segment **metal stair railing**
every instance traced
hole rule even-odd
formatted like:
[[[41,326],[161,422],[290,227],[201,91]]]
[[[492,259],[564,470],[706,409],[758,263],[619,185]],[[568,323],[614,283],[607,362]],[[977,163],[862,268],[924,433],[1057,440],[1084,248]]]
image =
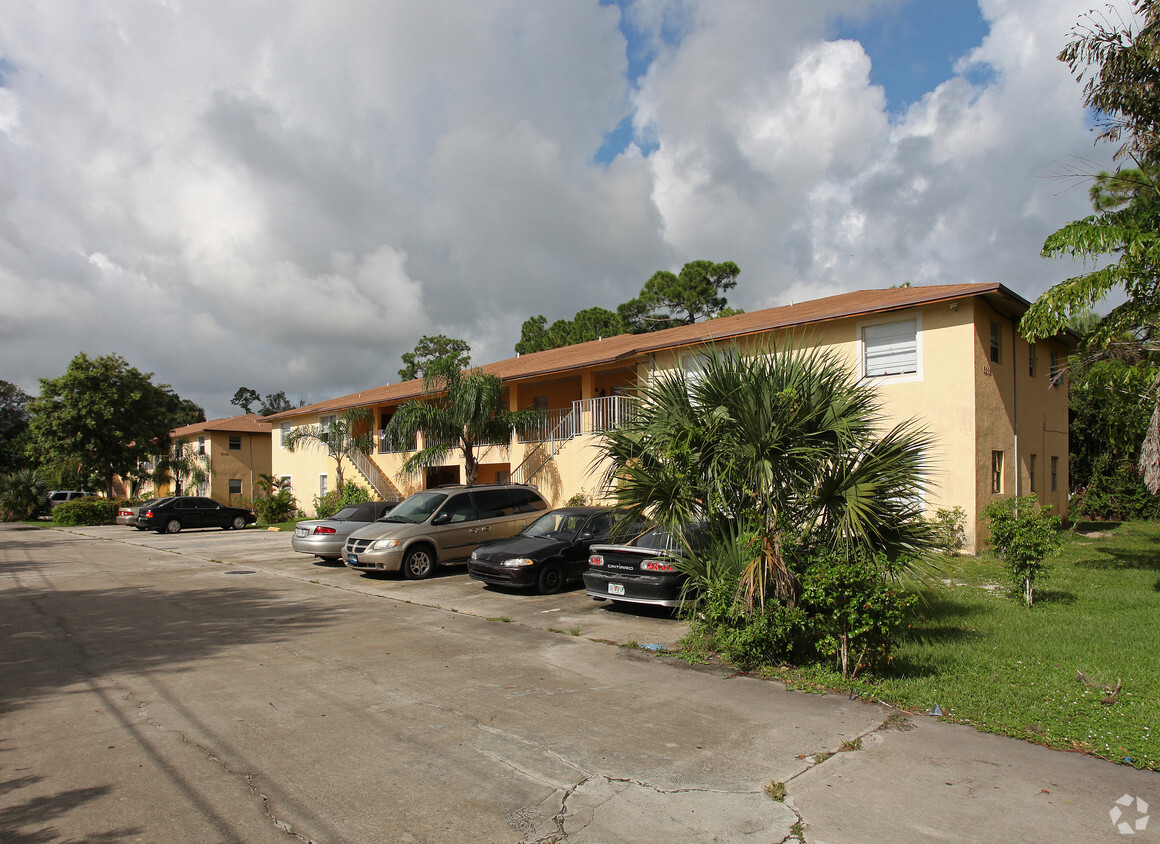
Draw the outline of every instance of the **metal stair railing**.
[[[540,449],[529,450],[523,461],[509,474],[513,483],[528,483],[555,457],[568,441],[576,435],[579,421],[579,402],[574,402],[572,410],[561,417],[557,423],[545,437],[541,444],[550,444],[551,448],[547,451]]]
[[[352,463],[370,484],[383,501],[398,502],[402,499],[400,492],[379,469],[377,465],[365,454],[356,452],[351,455]]]

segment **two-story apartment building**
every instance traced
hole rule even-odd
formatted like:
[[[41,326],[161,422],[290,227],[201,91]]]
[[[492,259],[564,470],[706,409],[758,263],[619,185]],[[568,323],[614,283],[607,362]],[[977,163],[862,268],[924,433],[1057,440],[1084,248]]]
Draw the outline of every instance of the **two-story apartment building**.
[[[1074,340],[1069,334],[1030,345],[1018,335],[1017,324],[1030,303],[1000,284],[988,283],[859,291],[640,335],[623,335],[490,363],[480,368],[502,379],[511,409],[534,407],[543,413],[540,428],[488,449],[482,457],[478,482],[510,480],[535,484],[557,506],[579,492],[597,501],[608,492],[595,487],[599,473],[593,462],[601,433],[625,418],[631,393],[661,372],[679,367],[694,369],[702,355],[715,349],[747,350],[768,342],[819,345],[843,357],[858,377],[876,386],[891,423],[917,416],[937,438],[925,500],[929,512],[959,505],[966,513],[967,545],[976,548],[982,510],[993,498],[1033,493],[1060,514],[1067,515],[1068,465],[1068,399],[1063,367]],[[288,451],[283,442],[293,426],[322,423],[351,406],[371,408],[381,447],[358,467],[361,480],[385,498],[402,497],[427,486],[462,481],[462,466],[454,460],[422,477],[401,477],[398,471],[409,453],[392,453],[381,434],[400,403],[423,396],[422,380],[384,386],[310,405],[268,418],[276,426],[272,443],[273,473],[290,477],[302,503],[333,479],[333,461],[317,450]]]
[[[158,491],[158,495],[182,493],[208,496],[221,503],[229,504],[238,498],[253,498],[254,482],[262,474],[272,473],[271,424],[256,413],[239,416],[192,424],[171,431],[171,448],[189,457],[189,465],[201,468],[207,479],[202,483],[194,483],[191,475],[175,478],[171,487]]]

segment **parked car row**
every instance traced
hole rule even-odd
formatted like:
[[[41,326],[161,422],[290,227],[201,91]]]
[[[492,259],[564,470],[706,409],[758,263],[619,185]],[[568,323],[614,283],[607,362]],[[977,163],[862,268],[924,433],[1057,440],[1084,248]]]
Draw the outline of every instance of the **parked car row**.
[[[672,560],[677,548],[700,541],[699,531],[691,530],[677,536],[639,522],[623,510],[607,507],[566,507],[553,510],[534,487],[514,483],[471,486],[445,486],[419,492],[393,507],[382,502],[348,507],[328,519],[299,521],[291,541],[293,550],[366,572],[401,572],[407,579],[429,578],[439,565],[466,562],[468,576],[492,586],[533,589],[543,594],[556,594],[570,582],[583,580],[587,594],[596,599],[674,607],[682,602],[685,579]]]
[[[198,496],[176,496],[153,499],[140,505],[123,507],[118,510],[116,523],[132,526],[139,530],[153,530],[163,533],[175,534],[186,528],[204,528],[241,529],[258,521],[253,510],[223,505],[209,498]]]

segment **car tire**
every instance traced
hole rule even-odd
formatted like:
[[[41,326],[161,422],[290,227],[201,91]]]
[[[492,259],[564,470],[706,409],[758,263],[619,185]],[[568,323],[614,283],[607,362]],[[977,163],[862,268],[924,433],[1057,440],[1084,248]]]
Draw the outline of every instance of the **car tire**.
[[[426,548],[420,547],[409,550],[404,558],[402,566],[404,575],[407,579],[414,580],[425,579],[431,576],[436,566],[433,552]]]
[[[232,521],[231,527],[235,530],[240,530],[245,528],[246,522],[244,518],[240,516],[236,516]]]
[[[537,588],[540,594],[547,595],[557,594],[563,589],[566,579],[562,566],[557,563],[549,563],[542,567],[537,578]]]
[[[169,519],[164,526],[164,532],[171,534],[179,533],[182,529],[182,523],[177,519]]]
[[[147,530],[147,528],[139,525],[134,525],[135,529],[139,531],[143,531]]]

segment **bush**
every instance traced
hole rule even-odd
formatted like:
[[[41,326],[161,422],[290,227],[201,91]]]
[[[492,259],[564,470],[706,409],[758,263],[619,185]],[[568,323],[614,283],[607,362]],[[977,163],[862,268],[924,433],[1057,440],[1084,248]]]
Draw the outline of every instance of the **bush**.
[[[48,490],[46,485],[32,469],[20,469],[0,476],[0,521],[19,521],[36,518],[48,511],[47,495]]]
[[[888,660],[895,645],[895,634],[914,599],[890,585],[891,566],[881,555],[872,558],[859,554],[848,557],[832,553],[818,553],[812,558],[802,578],[802,607],[809,620],[815,645],[821,653],[835,656],[837,667],[847,679],[853,679],[862,667],[874,668]]]
[[[957,554],[964,546],[966,542],[965,524],[966,520],[966,510],[959,505],[949,509],[941,508],[937,510],[935,518],[931,520],[940,550],[952,555]]]
[[[1021,588],[1026,606],[1032,607],[1034,582],[1046,568],[1045,560],[1060,548],[1062,541],[1058,532],[1061,521],[1060,517],[1048,514],[1049,508],[1039,506],[1037,499],[1032,495],[993,501],[984,509],[983,514],[989,521],[992,544],[997,555],[1006,563],[1015,586]]]
[[[91,497],[85,497],[62,503],[52,510],[53,524],[61,526],[84,526],[114,524],[118,507],[117,502],[110,499]]]
[[[255,512],[259,523],[269,525],[288,521],[295,517],[297,510],[297,503],[291,492],[286,489],[281,489],[271,495],[255,498],[252,503],[252,508]]]
[[[366,502],[372,500],[369,492],[366,488],[351,481],[344,481],[340,489],[330,490],[324,497],[314,496],[314,506],[316,518],[323,519],[329,518],[345,507],[353,504]]]
[[[1085,519],[1119,521],[1140,520],[1156,520],[1160,515],[1160,497],[1149,492],[1134,462],[1130,460],[1118,460],[1110,455],[1102,455],[1095,460],[1087,485],[1077,492],[1070,507],[1073,519]]]

